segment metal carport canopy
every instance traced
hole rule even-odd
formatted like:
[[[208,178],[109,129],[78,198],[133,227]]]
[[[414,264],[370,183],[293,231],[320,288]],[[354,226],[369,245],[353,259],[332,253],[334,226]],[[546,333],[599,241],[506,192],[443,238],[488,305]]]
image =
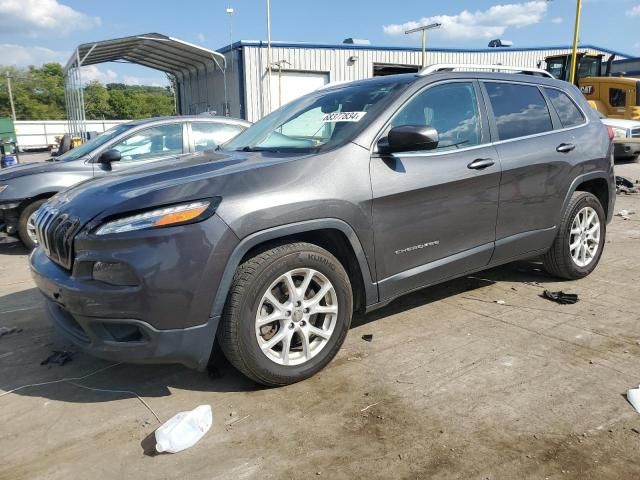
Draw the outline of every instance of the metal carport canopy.
[[[65,74],[72,68],[114,61],[124,61],[138,64],[175,75],[186,74],[195,70],[205,70],[209,67],[225,69],[225,57],[220,53],[171,37],[157,33],[149,33],[140,35],[87,43],[79,45],[65,66]]]
[[[84,85],[81,67],[109,62],[125,62],[140,65],[164,72],[180,82],[188,78],[212,71],[217,67],[221,70],[224,78],[224,91],[225,105],[227,105],[226,60],[223,54],[171,37],[157,33],[149,33],[139,35],[87,43],[78,46],[64,68],[65,86],[65,104],[69,128],[73,136],[81,136],[86,130],[85,118]]]

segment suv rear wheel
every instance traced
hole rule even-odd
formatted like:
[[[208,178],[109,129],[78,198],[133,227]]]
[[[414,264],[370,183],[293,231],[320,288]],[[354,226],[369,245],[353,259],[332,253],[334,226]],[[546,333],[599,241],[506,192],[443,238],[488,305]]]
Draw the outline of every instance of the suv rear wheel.
[[[37,240],[34,220],[35,218],[35,213],[41,205],[47,201],[47,199],[41,199],[28,204],[21,212],[18,223],[18,234],[21,240],[26,247],[31,250],[37,247]]]
[[[597,197],[587,192],[574,192],[561,222],[559,231],[552,247],[543,257],[543,262],[546,270],[553,275],[566,279],[578,279],[589,275],[596,267],[601,257],[604,245],[606,229],[606,217],[603,209]]]
[[[275,247],[248,259],[241,264],[236,272],[221,322],[218,341],[227,359],[241,372],[256,382],[271,386],[291,384],[314,375],[331,361],[343,343],[350,325],[352,314],[352,291],[347,273],[338,260],[328,251],[309,243],[293,243]]]

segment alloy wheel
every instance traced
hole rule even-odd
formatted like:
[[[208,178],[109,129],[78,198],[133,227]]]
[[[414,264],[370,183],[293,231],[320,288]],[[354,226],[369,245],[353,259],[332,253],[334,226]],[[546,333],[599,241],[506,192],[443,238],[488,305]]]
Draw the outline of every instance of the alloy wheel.
[[[601,227],[599,218],[597,213],[592,207],[584,207],[575,215],[571,228],[569,238],[569,249],[571,257],[576,265],[583,268],[589,265],[596,257],[600,244]]]
[[[338,298],[334,287],[327,277],[315,270],[308,268],[290,270],[277,278],[264,293],[258,306],[255,321],[255,334],[261,351],[272,361],[280,365],[291,366],[303,364],[317,355],[325,348],[332,336],[337,322],[338,312]]]

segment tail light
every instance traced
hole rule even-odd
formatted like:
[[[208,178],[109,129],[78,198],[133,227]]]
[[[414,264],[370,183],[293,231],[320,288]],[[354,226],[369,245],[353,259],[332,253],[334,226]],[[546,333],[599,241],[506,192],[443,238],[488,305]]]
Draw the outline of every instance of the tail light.
[[[611,126],[607,126],[609,137],[611,141],[613,141],[615,137],[615,134],[613,128]]]

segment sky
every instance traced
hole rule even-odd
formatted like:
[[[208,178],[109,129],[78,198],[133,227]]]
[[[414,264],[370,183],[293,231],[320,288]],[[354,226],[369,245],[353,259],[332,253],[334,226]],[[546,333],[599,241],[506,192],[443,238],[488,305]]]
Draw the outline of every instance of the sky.
[[[320,2],[305,0],[271,0],[272,41],[339,43],[348,37],[369,39],[373,45],[420,46],[420,35],[404,35],[406,29],[432,22],[442,23],[443,27],[428,33],[429,47],[484,48],[491,39],[500,38],[513,41],[516,47],[556,45],[569,45],[572,40],[576,0],[501,1],[497,0],[449,0],[445,2],[434,0],[324,0]],[[260,0],[101,0],[0,0],[0,63],[21,66],[57,61],[64,64],[79,43],[151,32],[158,32],[213,49],[219,49],[234,40],[266,40],[266,0]],[[584,0],[580,41],[640,57],[640,0]],[[160,72],[138,66],[109,63],[85,68],[82,77],[107,83],[114,82],[137,84],[167,85],[166,77]],[[231,16],[226,13],[227,6],[235,10]]]

